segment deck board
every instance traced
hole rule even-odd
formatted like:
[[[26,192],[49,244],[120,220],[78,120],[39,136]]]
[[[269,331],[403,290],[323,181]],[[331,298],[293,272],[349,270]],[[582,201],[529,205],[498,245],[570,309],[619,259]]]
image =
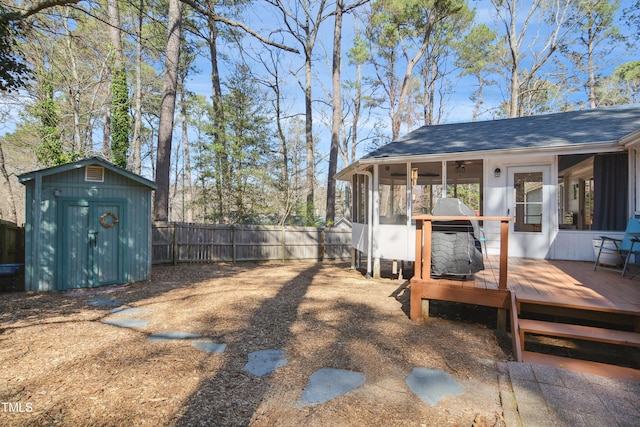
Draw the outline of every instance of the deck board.
[[[600,269],[593,271],[593,262],[509,258],[507,288],[518,296],[545,301],[557,300],[559,304],[571,300],[574,304],[593,307],[597,311],[619,310],[640,315],[640,276],[630,279],[634,271],[624,277],[617,271]],[[499,258],[495,256],[485,257],[485,269],[475,274],[470,280],[431,279],[423,283],[445,286],[458,286],[464,289],[474,288],[485,289],[498,289],[499,267]]]
[[[619,272],[608,270],[593,270],[593,264],[589,262],[548,260],[513,259],[509,258],[509,272],[511,276],[528,278],[526,284],[508,282],[508,288],[516,293],[533,297],[538,294],[542,300],[568,300],[602,309],[612,309],[617,307],[623,310],[640,313],[640,277],[632,279],[627,276],[623,277]]]

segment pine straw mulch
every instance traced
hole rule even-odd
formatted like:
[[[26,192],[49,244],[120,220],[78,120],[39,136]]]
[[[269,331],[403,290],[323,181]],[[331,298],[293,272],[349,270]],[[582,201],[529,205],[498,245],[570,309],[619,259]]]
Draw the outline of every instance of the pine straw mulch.
[[[342,426],[503,425],[496,361],[509,360],[509,351],[494,334],[490,322],[464,322],[437,317],[419,325],[408,320],[408,283],[398,279],[367,279],[344,263],[319,263],[228,264],[153,266],[152,280],[128,285],[66,292],[32,293],[2,293],[0,302],[0,425],[125,425]],[[304,406],[297,404],[311,374],[324,367],[361,371],[367,380],[363,386],[323,404]],[[444,370],[463,386],[464,393],[447,397],[432,407],[408,390],[405,380],[415,366]],[[250,352],[267,349],[285,349],[288,363],[267,376],[257,377],[243,370]],[[147,340],[149,334],[170,330],[198,333],[216,343],[227,343],[225,353],[206,353],[184,341],[154,342]],[[115,300],[123,305],[150,310],[134,316],[150,321],[145,328],[121,328],[102,323],[107,318],[125,317],[111,312],[113,306],[91,304],[96,298]],[[470,313],[468,308],[454,307],[454,313]]]

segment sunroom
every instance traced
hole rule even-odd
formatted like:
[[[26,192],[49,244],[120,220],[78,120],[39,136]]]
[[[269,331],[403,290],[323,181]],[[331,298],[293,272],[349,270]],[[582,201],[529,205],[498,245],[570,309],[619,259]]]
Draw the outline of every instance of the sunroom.
[[[594,260],[593,241],[603,235],[622,236],[627,220],[638,212],[638,160],[637,145],[640,140],[640,106],[626,106],[499,120],[423,127],[366,155],[340,172],[337,178],[350,181],[353,192],[353,229],[352,244],[355,260],[360,263],[366,255],[367,272],[379,277],[381,260],[411,261],[415,259],[415,224],[411,216],[430,213],[438,198],[457,197],[479,216],[511,217],[509,236],[509,256],[547,259]],[[484,253],[495,256],[499,250],[499,224],[488,221],[482,224]]]

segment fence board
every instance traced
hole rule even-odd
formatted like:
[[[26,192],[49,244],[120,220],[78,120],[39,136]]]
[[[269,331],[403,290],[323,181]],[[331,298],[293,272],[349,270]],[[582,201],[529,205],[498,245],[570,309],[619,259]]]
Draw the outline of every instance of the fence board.
[[[0,264],[19,264],[24,263],[24,256],[25,238],[24,227],[19,227],[14,223],[2,220],[0,220]]]
[[[294,260],[349,259],[351,255],[351,230],[347,228],[329,228],[235,225],[224,225],[177,223],[154,224],[152,232],[153,263],[204,262],[216,262]]]

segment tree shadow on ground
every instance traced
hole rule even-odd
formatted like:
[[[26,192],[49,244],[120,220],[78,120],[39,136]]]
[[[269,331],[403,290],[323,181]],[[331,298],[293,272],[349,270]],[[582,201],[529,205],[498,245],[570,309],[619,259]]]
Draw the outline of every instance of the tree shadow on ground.
[[[320,271],[322,264],[318,263],[301,272],[282,286],[274,297],[264,300],[259,307],[251,312],[249,325],[234,332],[234,337],[236,349],[232,348],[233,344],[229,345],[225,362],[215,375],[202,382],[183,405],[177,425],[182,426],[191,426],[201,423],[202,408],[206,407],[210,408],[209,419],[205,422],[209,425],[248,425],[258,405],[269,389],[269,376],[257,377],[245,372],[243,368],[247,361],[248,352],[260,350],[285,348],[293,336],[290,328],[297,317],[298,308],[315,276]],[[219,390],[227,390],[225,401],[216,401],[211,396],[219,396]]]

